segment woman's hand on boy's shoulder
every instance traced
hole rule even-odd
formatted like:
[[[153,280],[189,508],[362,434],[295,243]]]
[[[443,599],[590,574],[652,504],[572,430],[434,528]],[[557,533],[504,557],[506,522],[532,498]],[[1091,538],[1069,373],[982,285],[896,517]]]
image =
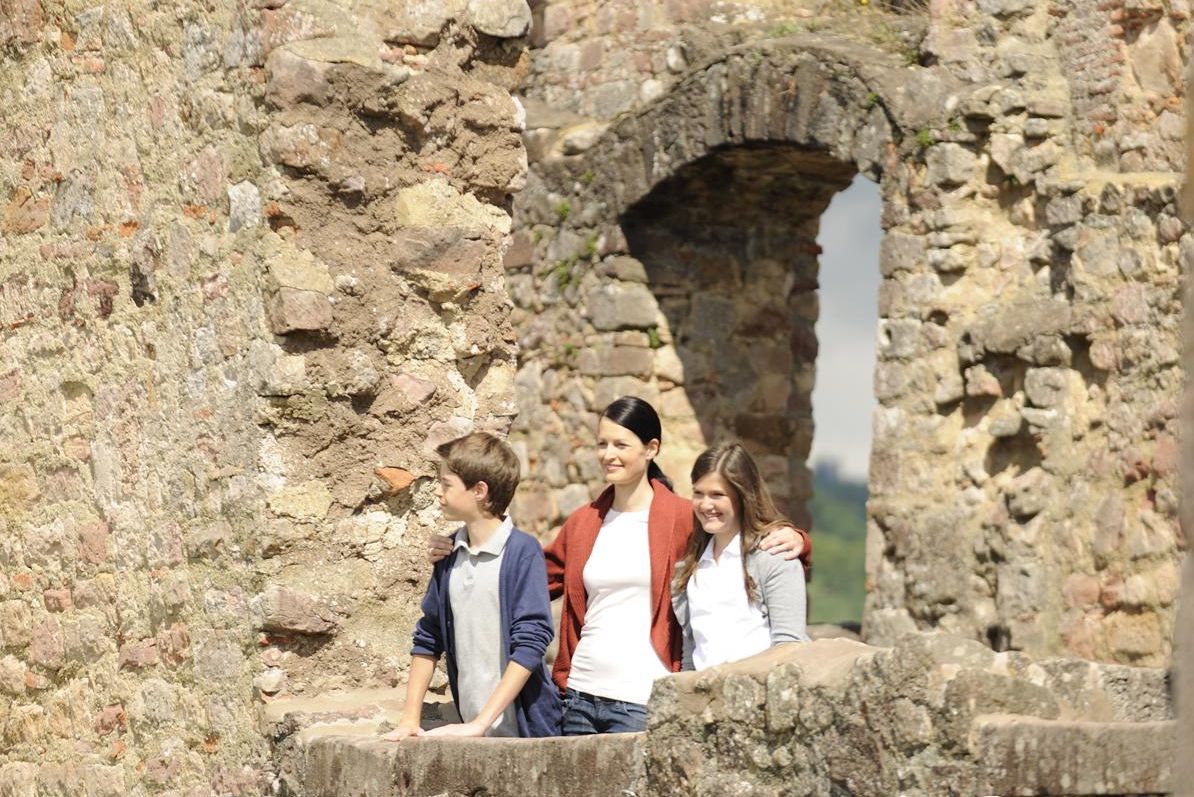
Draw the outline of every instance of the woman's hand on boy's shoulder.
[[[790,526],[783,526],[768,533],[758,544],[759,549],[767,551],[773,555],[782,555],[785,560],[793,560],[799,558],[804,550],[804,539],[800,532]]]
[[[427,549],[429,561],[434,565],[450,554],[453,548],[453,539],[449,536],[435,534],[430,536]]]

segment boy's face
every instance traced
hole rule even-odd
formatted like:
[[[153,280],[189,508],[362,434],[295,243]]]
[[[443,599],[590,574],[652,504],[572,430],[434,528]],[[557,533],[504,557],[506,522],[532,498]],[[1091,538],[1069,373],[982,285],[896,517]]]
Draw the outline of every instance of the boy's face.
[[[472,488],[467,487],[458,475],[441,465],[436,494],[444,517],[449,520],[466,521],[472,520],[482,514],[483,505],[476,494],[480,483]]]

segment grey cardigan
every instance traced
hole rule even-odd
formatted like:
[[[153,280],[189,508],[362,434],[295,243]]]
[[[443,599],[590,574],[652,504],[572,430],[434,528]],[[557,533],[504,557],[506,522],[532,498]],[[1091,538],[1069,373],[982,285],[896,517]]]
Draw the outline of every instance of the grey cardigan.
[[[803,566],[799,560],[785,560],[782,556],[755,549],[746,554],[746,568],[757,589],[760,607],[768,622],[772,646],[786,642],[810,641],[806,627],[806,590]],[[683,633],[682,670],[693,670],[694,639],[691,627],[686,591],[680,591],[678,581],[674,581],[672,587],[672,607]],[[677,576],[681,565],[677,564],[676,570]]]

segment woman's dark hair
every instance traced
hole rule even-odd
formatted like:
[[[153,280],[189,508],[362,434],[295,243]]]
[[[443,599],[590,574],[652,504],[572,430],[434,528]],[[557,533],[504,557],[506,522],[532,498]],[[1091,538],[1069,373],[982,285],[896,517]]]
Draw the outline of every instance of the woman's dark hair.
[[[644,400],[635,396],[623,396],[610,403],[603,411],[600,416],[634,433],[644,445],[653,440],[662,441],[661,423],[658,414],[651,404]],[[673,484],[652,459],[648,464],[647,473],[648,478],[662,482],[669,490],[673,489]]]

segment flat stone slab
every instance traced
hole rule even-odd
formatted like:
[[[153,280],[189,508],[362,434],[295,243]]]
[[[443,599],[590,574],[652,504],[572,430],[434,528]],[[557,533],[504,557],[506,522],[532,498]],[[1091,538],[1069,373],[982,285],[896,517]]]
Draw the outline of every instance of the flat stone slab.
[[[357,737],[324,737],[311,740],[304,751],[303,797],[453,797],[477,794],[482,785],[486,795],[534,795],[538,797],[620,797],[632,785],[640,759],[641,732],[582,737],[531,739],[412,739],[394,743]]]
[[[980,767],[981,793],[1008,797],[1030,795],[1073,797],[1089,795],[1149,795],[1170,793],[1175,788],[1172,771],[1176,756],[1175,740],[1176,723],[1172,721],[1136,722],[1130,723],[1048,720],[1017,716],[993,715],[976,719],[971,734],[970,748]]]

